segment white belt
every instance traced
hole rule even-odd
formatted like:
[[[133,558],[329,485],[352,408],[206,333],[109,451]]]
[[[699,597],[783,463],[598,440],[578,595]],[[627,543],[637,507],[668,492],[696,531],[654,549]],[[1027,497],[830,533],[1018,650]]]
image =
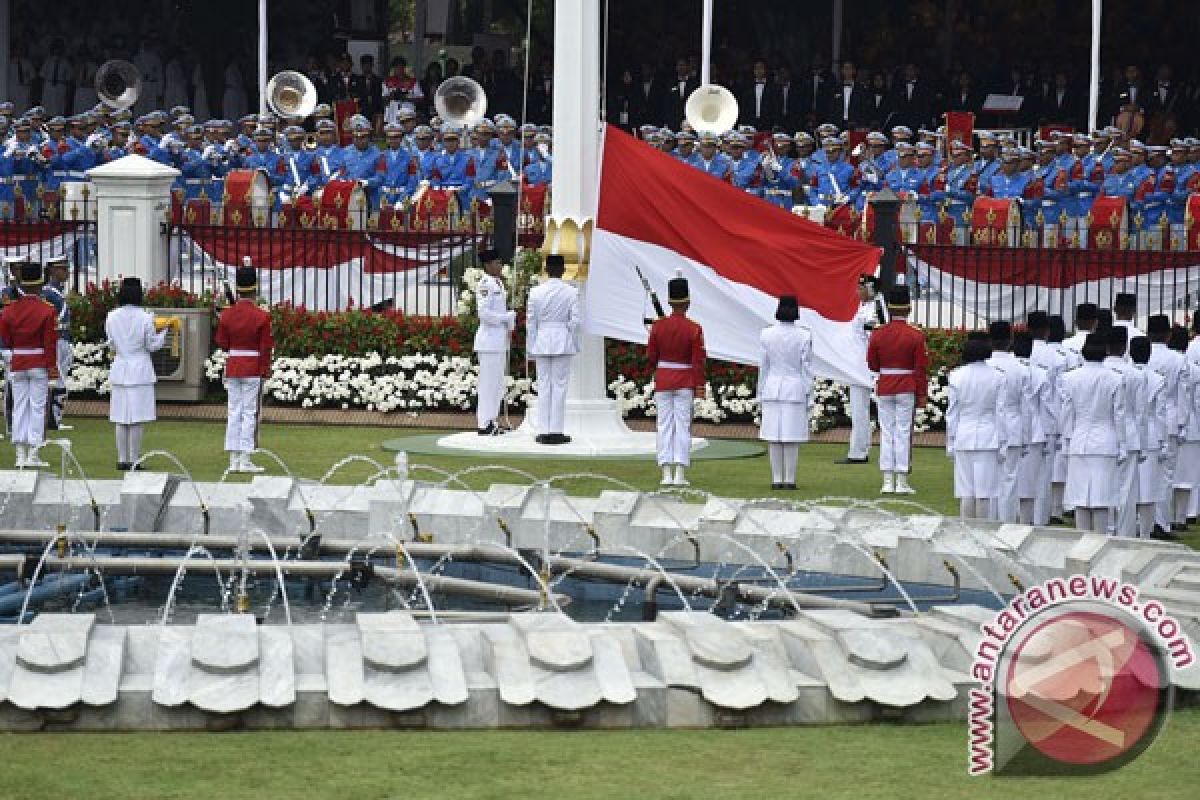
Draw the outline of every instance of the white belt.
[[[230,350],[228,355],[231,357],[257,357],[260,355],[259,351],[253,350],[238,350]]]
[[[890,368],[885,367],[879,370],[879,375],[911,375],[914,371],[910,369]]]
[[[46,352],[41,348],[14,348],[11,352],[16,356],[29,356],[42,355]]]
[[[658,368],[667,369],[685,370],[692,369],[692,365],[677,362],[667,361],[660,361],[656,364]]]

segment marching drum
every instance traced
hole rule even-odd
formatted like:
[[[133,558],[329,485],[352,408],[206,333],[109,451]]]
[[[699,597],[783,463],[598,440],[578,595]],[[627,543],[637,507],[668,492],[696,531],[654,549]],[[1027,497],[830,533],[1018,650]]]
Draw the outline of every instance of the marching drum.
[[[441,188],[423,187],[413,198],[413,215],[414,227],[421,230],[447,230],[456,225],[461,212],[457,190],[453,188]]]
[[[223,203],[225,214],[225,224],[251,224],[256,227],[265,227],[269,222],[272,199],[269,179],[264,171],[249,169],[234,169],[225,178]],[[248,214],[249,220],[244,216]]]
[[[82,181],[62,182],[60,189],[62,200],[62,219],[66,221],[80,221],[84,220],[93,221],[97,220],[96,200],[94,188],[90,182]]]
[[[1094,201],[1088,216],[1087,249],[1110,250],[1123,249],[1128,245],[1129,227],[1127,203],[1125,197],[1099,196]]]
[[[971,245],[1017,247],[1021,242],[1021,219],[1016,200],[1009,198],[995,198],[980,196],[975,199],[972,209],[971,226]]]
[[[318,210],[321,227],[333,227],[356,230],[363,230],[366,226],[368,207],[366,193],[357,181],[341,179],[332,179],[314,193],[313,198]]]

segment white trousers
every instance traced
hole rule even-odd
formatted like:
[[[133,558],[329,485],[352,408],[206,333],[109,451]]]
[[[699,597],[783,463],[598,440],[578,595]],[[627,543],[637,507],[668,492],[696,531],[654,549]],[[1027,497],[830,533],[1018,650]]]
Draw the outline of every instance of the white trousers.
[[[1021,446],[1005,448],[1002,454],[1003,458],[1000,463],[999,482],[999,490],[993,506],[992,519],[1008,523],[1015,523],[1018,519],[1019,503],[1018,490],[1018,471],[1021,459]]]
[[[1165,498],[1157,503],[1155,507],[1155,524],[1169,531],[1174,520],[1174,505],[1173,492],[1179,453],[1179,440],[1175,437],[1168,437],[1167,444],[1167,457],[1162,464],[1162,472],[1165,489]]]
[[[224,383],[228,398],[226,435],[224,449],[229,452],[243,452],[248,453],[256,449],[262,377],[226,377]]]
[[[868,457],[871,442],[870,409],[871,390],[866,387],[850,386],[849,391],[851,424],[852,424],[850,439],[848,458],[853,459],[864,459]]]
[[[657,408],[657,465],[674,464],[690,466],[691,427],[693,408],[693,389],[680,389],[676,390],[655,392],[655,397]]]
[[[906,473],[910,472],[910,465],[913,419],[915,404],[915,396],[912,392],[903,394],[878,396],[876,400],[878,411],[880,431],[880,471]]]
[[[45,420],[48,392],[48,371],[42,368],[10,372],[10,383],[13,395],[12,423],[11,438],[14,444],[40,446],[44,440]]]
[[[479,364],[479,375],[477,391],[477,427],[481,429],[485,428],[497,419],[504,394],[504,379],[506,351],[477,353]]]
[[[1119,536],[1127,538],[1135,538],[1137,534],[1137,505],[1139,486],[1138,481],[1139,453],[1133,451],[1118,468],[1119,505],[1115,510],[1115,533]],[[1114,519],[1110,516],[1109,525],[1114,524]]]
[[[572,355],[557,355],[555,356],[536,356],[535,361],[537,374],[538,432],[544,434],[551,433],[560,434],[564,432],[566,400]]]

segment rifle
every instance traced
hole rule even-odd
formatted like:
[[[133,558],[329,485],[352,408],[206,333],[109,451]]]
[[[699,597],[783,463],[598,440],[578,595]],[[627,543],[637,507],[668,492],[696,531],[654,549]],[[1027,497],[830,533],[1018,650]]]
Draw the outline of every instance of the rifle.
[[[658,319],[663,319],[666,315],[657,294],[651,286],[638,265],[634,264],[634,268],[642,284],[645,291],[650,298]],[[653,324],[654,320],[644,319],[645,324]]]

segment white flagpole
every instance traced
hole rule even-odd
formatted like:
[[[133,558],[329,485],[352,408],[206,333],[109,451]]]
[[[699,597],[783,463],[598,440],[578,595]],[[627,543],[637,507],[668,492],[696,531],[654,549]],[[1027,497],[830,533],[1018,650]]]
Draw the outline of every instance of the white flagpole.
[[[702,0],[702,21],[701,64],[700,85],[706,85],[710,84],[710,70],[713,20],[713,0]]]
[[[267,0],[258,0],[258,77],[259,99],[259,112],[264,114],[268,111],[266,99],[266,85],[269,77],[267,73],[268,65],[268,33]]]
[[[1091,31],[1091,58],[1089,88],[1089,103],[1088,130],[1093,131],[1097,129],[1099,110],[1100,56],[1101,21],[1102,15],[1103,0],[1092,0]]]

